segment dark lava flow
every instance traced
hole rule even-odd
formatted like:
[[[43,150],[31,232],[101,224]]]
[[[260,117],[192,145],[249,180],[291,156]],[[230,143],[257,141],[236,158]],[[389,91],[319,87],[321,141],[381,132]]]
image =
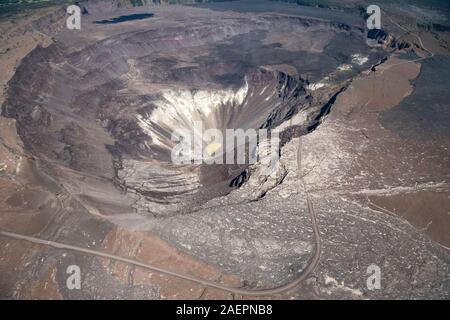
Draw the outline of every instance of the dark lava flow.
[[[124,15],[117,17],[109,19],[99,20],[94,22],[94,23],[99,24],[115,24],[128,21],[139,20],[146,19],[154,16],[154,14],[150,13],[139,13],[141,14],[136,14]]]

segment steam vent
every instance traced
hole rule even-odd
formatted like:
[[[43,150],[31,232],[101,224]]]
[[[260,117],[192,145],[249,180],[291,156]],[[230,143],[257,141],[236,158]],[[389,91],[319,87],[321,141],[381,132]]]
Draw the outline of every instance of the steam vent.
[[[439,35],[449,31],[420,29],[421,39],[399,27],[415,30],[420,23],[411,16],[401,16],[396,5],[390,3],[382,30],[368,32],[364,4],[342,10],[304,6],[278,1],[240,1],[196,4],[185,1],[175,5],[155,5],[143,0],[143,6],[134,7],[127,1],[87,1],[81,3],[81,30],[66,28],[67,4],[49,4],[0,14],[2,69],[0,140],[1,231],[10,233],[0,235],[0,298],[112,299],[224,299],[257,295],[276,299],[343,299],[430,298],[449,299],[450,200],[449,195],[449,46]],[[35,237],[128,258],[212,283],[208,284],[150,270],[127,263],[31,243]],[[236,160],[237,148],[245,151],[244,163],[206,163],[187,150],[193,161],[174,163],[174,151],[184,139],[173,139],[175,135],[193,138],[193,146],[208,156]],[[78,265],[82,271],[82,290],[72,290],[66,286],[67,265]],[[256,136],[231,147],[224,137],[229,133],[256,132]],[[381,271],[381,288],[368,288],[368,266]],[[255,155],[270,149],[276,153],[275,162]],[[442,115],[437,118],[419,107],[425,98],[432,111]],[[224,136],[223,142],[204,135],[205,130]],[[19,240],[13,235],[25,235],[33,238]],[[197,125],[203,129],[191,135]]]

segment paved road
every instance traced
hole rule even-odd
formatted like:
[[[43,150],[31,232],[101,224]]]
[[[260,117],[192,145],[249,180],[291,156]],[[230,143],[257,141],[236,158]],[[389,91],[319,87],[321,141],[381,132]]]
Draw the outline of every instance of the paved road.
[[[197,283],[206,286],[245,296],[269,296],[283,293],[296,287],[312,273],[317,266],[320,259],[321,251],[321,240],[314,209],[311,199],[306,187],[302,173],[301,154],[301,136],[299,142],[297,158],[298,164],[298,173],[299,179],[306,195],[308,210],[311,216],[311,220],[314,232],[315,244],[314,254],[307,266],[303,271],[300,276],[290,283],[269,289],[251,289],[232,287],[223,285],[196,277],[158,267],[129,258],[111,254],[97,250],[90,249],[38,238],[10,232],[0,231],[0,235],[6,237],[18,240],[22,240],[38,244],[49,246],[60,249],[64,249],[74,251],[79,253],[97,256],[134,265],[146,269]]]
[[[295,288],[313,272],[319,263],[322,249],[319,228],[317,223],[315,210],[302,173],[301,151],[302,145],[302,137],[300,137],[297,152],[297,166],[298,177],[306,197],[308,209],[311,219],[315,241],[314,253],[308,264],[299,277],[287,284],[268,289],[251,289],[232,287],[223,285],[196,277],[158,267],[129,258],[115,255],[104,252],[52,241],[42,239],[4,231],[0,231],[0,235],[5,237],[32,242],[33,243],[45,245],[60,249],[64,249],[90,255],[97,256],[123,262],[156,272],[179,278],[210,287],[245,296],[269,296],[283,293]],[[401,29],[414,36],[418,39],[422,48],[430,54],[428,57],[408,61],[403,63],[414,62],[430,58],[435,55],[423,46],[422,39],[401,26],[393,20],[383,11],[390,20]]]

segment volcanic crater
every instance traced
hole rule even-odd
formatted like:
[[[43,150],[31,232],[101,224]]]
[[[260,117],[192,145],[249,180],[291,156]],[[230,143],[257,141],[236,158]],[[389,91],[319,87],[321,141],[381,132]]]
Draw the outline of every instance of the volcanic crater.
[[[0,21],[2,66],[0,98],[3,106],[0,121],[0,212],[0,298],[91,298],[246,298],[246,294],[289,299],[448,298],[448,251],[449,165],[445,94],[449,54],[437,39],[439,32],[414,28],[419,21],[405,22],[403,5],[383,6],[383,30],[367,32],[364,3],[347,11],[269,1],[239,1],[185,5],[120,7],[129,1],[83,1],[81,30],[65,29],[66,11],[60,4],[15,20]],[[224,134],[229,130],[266,130],[280,137],[276,166],[262,159],[237,164],[175,163],[171,157],[179,145],[173,138],[174,132],[190,134],[197,124]],[[195,143],[213,157],[221,147],[227,157],[236,148],[213,143],[203,135]],[[82,270],[82,291],[67,288],[67,267],[75,265]],[[376,265],[382,271],[380,291],[368,287],[368,268]],[[269,141],[260,135],[255,146],[246,145],[248,156],[264,151]]]
[[[113,24],[97,24],[105,15],[92,9],[83,21],[83,32],[63,31],[55,42],[46,48],[38,47],[22,61],[10,83],[9,98],[4,105],[3,114],[17,119],[18,131],[27,148],[53,171],[50,175],[60,174],[67,169],[78,177],[67,182],[67,188],[95,207],[100,203],[113,202],[103,214],[108,215],[118,212],[154,216],[163,216],[190,212],[212,198],[225,195],[245,182],[250,174],[248,165],[173,165],[170,155],[176,143],[170,137],[175,130],[189,132],[197,120],[206,129],[266,129],[281,128],[282,144],[317,123],[323,106],[334,92],[337,85],[381,59],[384,51],[368,47],[365,42],[365,32],[361,28],[320,19],[263,13],[255,14],[219,13],[202,9],[193,10],[185,18],[179,9],[167,11],[155,9],[146,19],[129,21],[122,16]],[[300,113],[303,118],[293,125],[291,118]],[[118,203],[119,209],[109,210]]]
[[[9,97],[2,108],[5,116],[16,118],[18,131],[27,148],[43,162],[48,162],[64,171],[67,167],[77,178],[68,182],[67,188],[95,207],[116,197],[112,194],[119,192],[126,201],[120,201],[119,209],[106,211],[104,215],[127,211],[152,216],[164,216],[192,210],[211,198],[224,195],[248,178],[247,165],[174,165],[169,157],[175,144],[170,135],[176,130],[190,131],[195,121],[202,122],[204,129],[274,129],[301,113],[303,118],[294,125],[281,127],[283,143],[316,123],[322,107],[334,92],[336,86],[384,56],[382,50],[369,48],[365,43],[365,33],[361,28],[319,19],[264,14],[244,15],[232,13],[219,20],[213,19],[216,13],[205,14],[208,10],[194,10],[184,19],[177,10],[166,11],[155,9],[150,18],[137,21],[125,21],[114,24],[95,24],[102,15],[91,14],[84,19],[83,32],[64,31],[51,46],[37,48],[23,60],[10,84]],[[113,183],[115,191],[101,186]],[[355,59],[355,55],[365,57],[362,61]],[[235,178],[242,179],[239,183],[231,183]],[[169,17],[176,23],[166,24]],[[351,66],[343,71],[342,65]]]

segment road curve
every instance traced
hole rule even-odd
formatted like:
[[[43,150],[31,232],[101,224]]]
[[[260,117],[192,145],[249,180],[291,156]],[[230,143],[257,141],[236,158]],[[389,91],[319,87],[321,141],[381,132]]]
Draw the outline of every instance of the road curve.
[[[0,230],[0,236],[2,236],[18,240],[22,240],[34,243],[48,246],[60,249],[70,250],[76,252],[109,259],[122,262],[144,268],[152,271],[190,281],[195,283],[229,292],[234,294],[238,294],[244,296],[269,296],[283,293],[296,287],[312,273],[317,266],[320,259],[321,251],[321,240],[313,205],[301,172],[301,138],[300,136],[297,157],[299,179],[304,189],[306,196],[308,210],[311,216],[311,219],[315,241],[315,245],[314,254],[311,259],[306,268],[302,271],[301,275],[291,282],[287,284],[272,288],[266,289],[249,289],[227,286],[186,274],[173,271],[162,268],[129,258],[116,255],[100,251],[38,238]]]
[[[405,34],[410,34],[418,39],[423,50],[430,54],[426,57],[419,58],[402,62],[394,64],[388,67],[390,68],[397,65],[408,63],[416,62],[424,60],[431,58],[433,58],[435,54],[431,51],[426,48],[423,44],[422,38],[419,35],[412,32],[399,24],[387,14],[387,12],[383,10],[381,10],[387,17],[391,22],[401,29],[407,33]]]
[[[250,289],[226,286],[215,282],[206,280],[193,276],[162,268],[129,258],[107,253],[100,251],[38,238],[0,230],[0,236],[2,236],[18,240],[22,240],[37,244],[44,245],[60,249],[64,249],[85,254],[109,259],[122,262],[163,274],[186,280],[209,287],[244,296],[269,296],[283,293],[296,287],[312,273],[316,268],[320,260],[322,247],[320,234],[312,201],[305,182],[302,173],[301,153],[302,141],[302,137],[300,137],[297,152],[297,169],[298,179],[306,196],[307,206],[311,219],[315,244],[314,253],[306,267],[299,276],[290,283],[272,288],[266,289]],[[423,44],[421,37],[413,33],[395,22],[383,9],[383,13],[387,16],[390,21],[403,30],[417,38],[421,46],[430,55],[426,57],[398,63],[399,64],[415,62],[434,57],[434,53],[427,49]],[[397,65],[395,64],[389,67]]]

